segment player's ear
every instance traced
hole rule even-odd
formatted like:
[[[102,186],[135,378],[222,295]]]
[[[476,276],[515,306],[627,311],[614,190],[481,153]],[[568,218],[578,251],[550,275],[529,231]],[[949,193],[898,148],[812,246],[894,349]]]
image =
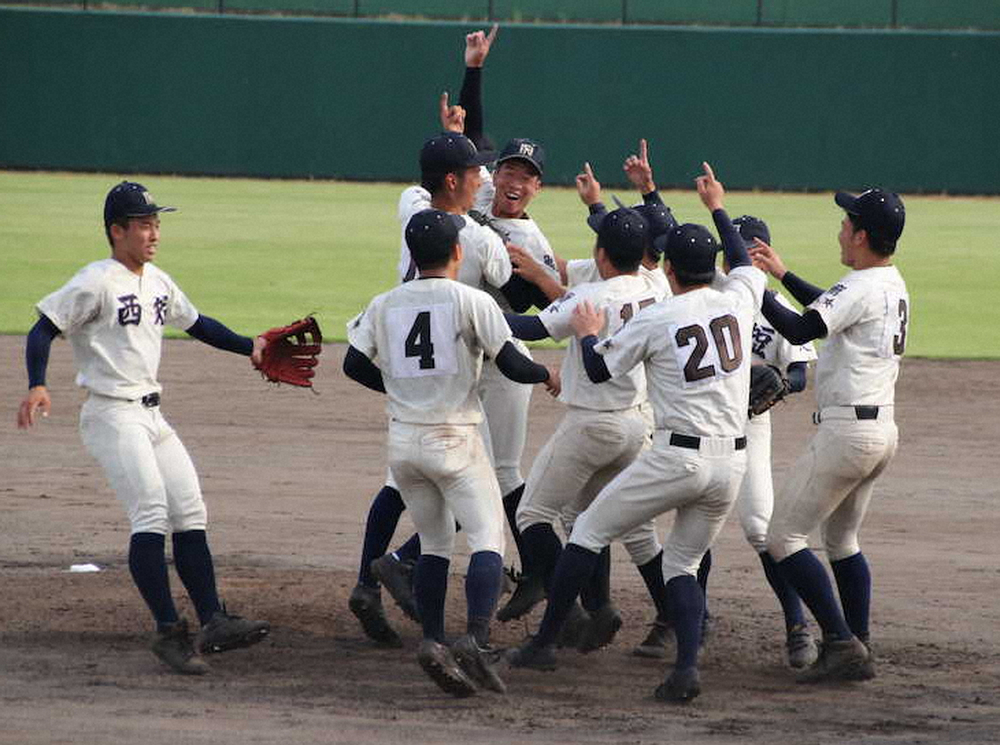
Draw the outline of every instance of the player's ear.
[[[452,249],[452,260],[460,264],[462,260],[463,256],[463,251],[462,246],[460,242],[456,241]]]
[[[458,186],[458,174],[454,172],[445,174],[443,182],[444,185],[449,192],[454,192]]]

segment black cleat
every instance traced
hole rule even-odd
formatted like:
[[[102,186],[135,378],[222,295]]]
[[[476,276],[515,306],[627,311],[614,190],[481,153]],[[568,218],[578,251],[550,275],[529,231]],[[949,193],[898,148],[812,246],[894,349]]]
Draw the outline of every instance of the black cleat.
[[[413,572],[414,567],[410,564],[402,562],[388,553],[370,562],[370,568],[372,573],[383,586],[406,616],[416,623],[420,622],[419,614],[412,588]]]
[[[209,672],[209,666],[196,650],[186,620],[182,619],[167,628],[156,632],[152,646],[152,650],[156,656],[175,671],[182,674],[193,675],[200,675]]]
[[[424,639],[418,653],[418,661],[424,671],[442,690],[456,697],[467,697],[476,694],[476,687],[473,681],[459,665],[449,649],[440,643],[430,639]]]
[[[507,653],[507,661],[513,667],[519,667],[547,671],[555,670],[557,666],[554,645],[536,645],[531,637],[520,646],[509,649]]]
[[[586,653],[598,650],[610,644],[621,627],[622,623],[621,614],[614,603],[609,602],[590,614],[590,621],[586,627],[578,646],[579,652]]]
[[[497,613],[496,617],[498,621],[504,622],[520,618],[528,613],[540,602],[546,598],[546,592],[542,578],[534,575],[522,575],[517,580],[517,584],[510,599]]]
[[[466,634],[453,644],[451,650],[456,661],[461,668],[479,687],[499,693],[506,693],[507,689],[505,684],[498,674],[496,667],[501,654],[495,649],[485,649],[479,646],[472,634]]]
[[[668,622],[657,620],[652,623],[646,638],[633,650],[633,655],[648,658],[664,659],[667,655],[667,646],[672,630]]]
[[[701,693],[700,682],[700,676],[697,667],[689,667],[680,669],[674,668],[663,683],[655,691],[654,696],[657,700],[670,702],[685,703],[697,697]]]
[[[222,652],[251,646],[263,640],[270,633],[270,624],[266,621],[257,621],[244,618],[240,616],[228,613],[224,605],[202,628],[198,636],[197,643],[198,649],[204,654]]]
[[[359,584],[353,589],[349,601],[349,609],[358,618],[366,635],[375,642],[389,647],[398,648],[404,646],[398,633],[389,624],[382,606],[379,589],[369,588]]]

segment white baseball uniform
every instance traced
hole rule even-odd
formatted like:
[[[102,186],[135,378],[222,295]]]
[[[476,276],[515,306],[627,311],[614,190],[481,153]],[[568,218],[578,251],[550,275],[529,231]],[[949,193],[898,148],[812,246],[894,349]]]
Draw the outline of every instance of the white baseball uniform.
[[[644,363],[656,427],[651,448],[645,449],[631,465],[610,482],[577,520],[569,541],[595,553],[626,532],[666,511],[676,509],[676,517],[664,549],[664,580],[681,575],[695,575],[703,554],[710,547],[734,503],[745,468],[744,433],[747,417],[753,317],[762,300],[766,277],[757,269],[746,266],[733,269],[719,290],[703,287],[679,294],[645,309],[613,336],[595,345],[613,378],[627,373],[640,363]]]
[[[601,384],[592,383],[584,369],[579,343],[570,324],[574,310],[584,299],[605,310],[606,320],[599,338],[609,338],[642,309],[662,300],[662,292],[645,276],[637,273],[579,285],[541,312],[538,317],[552,339],[570,338],[569,346],[562,363],[560,400],[568,405],[566,415],[535,460],[528,477],[524,496],[517,512],[518,528],[523,532],[530,524],[553,523],[564,514],[570,522],[589,505],[604,486],[635,459],[648,439],[648,424],[639,407],[647,400],[645,373],[639,364],[623,375]],[[637,565],[646,564],[661,551],[651,520],[622,539]]]
[[[486,293],[445,278],[427,278],[410,281],[374,298],[366,310],[349,324],[349,343],[380,366],[388,398],[389,428],[389,467],[420,535],[422,553],[450,558],[454,540],[456,518],[462,526],[471,552],[490,551],[503,554],[505,520],[501,498],[478,427],[483,416],[476,391],[484,353],[493,358],[512,336],[501,311]]]
[[[790,471],[775,506],[767,541],[769,551],[777,562],[807,547],[808,533],[821,525],[828,556],[833,562],[859,553],[858,532],[870,500],[874,481],[889,463],[897,448],[898,432],[894,419],[894,392],[908,327],[910,303],[905,282],[894,265],[851,271],[808,306],[822,317],[828,333],[816,366],[817,433]]]
[[[739,491],[736,512],[747,540],[758,553],[766,551],[766,537],[774,502],[771,462],[771,424],[770,411],[750,419],[746,427],[747,447],[747,470]],[[753,327],[752,354],[753,363],[772,364],[784,374],[790,364],[798,362],[810,362],[816,359],[815,347],[811,342],[801,345],[793,345],[773,328],[758,309]],[[776,298],[779,303],[791,309],[791,305],[780,293],[776,293]]]
[[[127,512],[133,533],[203,530],[208,519],[195,469],[182,442],[160,412],[158,395],[162,389],[157,379],[164,325],[187,330],[198,320],[198,311],[168,275],[151,263],[144,264],[142,275],[136,275],[119,262],[110,258],[91,263],[79,271],[68,283],[39,302],[36,307],[70,340],[79,372],[76,382],[90,393],[81,410],[80,431],[85,446],[103,468],[111,486]]]
[[[579,284],[602,281],[594,258],[588,259],[575,259],[567,261],[566,269],[567,277],[567,287],[572,288]],[[659,265],[651,270],[640,263],[639,274],[645,277],[655,285],[664,297],[670,297],[672,293],[666,276]]]

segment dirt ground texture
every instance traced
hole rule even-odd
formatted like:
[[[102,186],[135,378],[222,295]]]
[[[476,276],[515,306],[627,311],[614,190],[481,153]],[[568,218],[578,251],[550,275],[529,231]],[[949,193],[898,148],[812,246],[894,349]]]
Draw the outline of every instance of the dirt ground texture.
[[[640,579],[619,545],[613,549],[613,592],[626,622],[610,648],[588,655],[562,650],[558,671],[504,670],[510,693],[453,700],[430,682],[415,663],[419,632],[385,596],[388,615],[405,640],[404,650],[379,649],[366,639],[346,604],[355,581],[365,515],[385,473],[385,418],[381,397],[348,381],[340,371],[343,346],[327,345],[316,383],[319,393],[267,386],[243,359],[190,341],[165,341],[163,412],[182,437],[199,470],[210,513],[210,535],[222,594],[232,611],[272,622],[272,636],[254,648],[209,657],[213,672],[196,680],[171,673],[148,651],[152,622],[130,580],[126,563],[127,523],[100,470],[85,451],[76,431],[82,392],[73,385],[72,353],[64,341],[54,346],[49,370],[53,414],[30,433],[15,430],[15,412],[24,392],[23,337],[1,337],[3,393],[0,416],[0,743],[99,743],[103,745],[179,743],[766,743],[770,745],[825,743],[983,743],[1000,741],[1000,566],[997,544],[1000,510],[996,442],[1000,417],[1000,362],[904,360],[898,390],[899,454],[879,483],[861,539],[874,575],[873,631],[879,677],[865,684],[798,686],[783,661],[783,631],[779,610],[736,520],[730,519],[716,545],[708,602],[718,621],[701,657],[703,694],[686,707],[659,703],[651,696],[667,664],[630,655],[654,615]],[[777,485],[811,434],[812,388],[779,407],[774,415],[774,471]],[[562,414],[540,388],[534,395],[524,473]],[[464,624],[464,545],[452,565],[447,628],[460,633]],[[506,646],[517,643],[539,622],[540,608],[525,621],[494,625],[494,642]],[[194,616],[175,576],[172,588],[184,613]],[[70,564],[99,564],[100,573],[69,573]],[[562,352],[541,349],[535,356],[552,363]],[[396,537],[405,539],[412,527],[405,515]]]

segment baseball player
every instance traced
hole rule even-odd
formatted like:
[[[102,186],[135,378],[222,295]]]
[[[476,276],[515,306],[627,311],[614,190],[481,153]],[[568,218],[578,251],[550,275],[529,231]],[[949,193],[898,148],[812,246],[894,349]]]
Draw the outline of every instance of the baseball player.
[[[827,291],[809,284],[786,269],[779,255],[768,244],[758,241],[753,250],[754,262],[777,278],[806,309],[802,315],[779,304],[769,293],[762,310],[773,328],[795,345],[824,337],[816,369],[817,433],[790,471],[777,501],[767,535],[767,549],[782,573],[814,615],[824,635],[818,660],[798,675],[801,682],[843,679],[864,680],[875,676],[869,646],[870,571],[858,541],[858,532],[870,502],[874,483],[896,452],[898,433],[894,418],[894,390],[905,345],[911,306],[905,282],[892,260],[905,223],[905,208],[898,195],[875,188],[856,196],[838,191],[834,200],[845,212],[838,238],[841,262],[851,270]],[[820,526],[840,598],[839,605],[824,567],[807,545],[807,535]]]
[[[747,446],[747,471],[741,484],[735,510],[746,538],[759,557],[767,580],[782,608],[785,622],[787,659],[792,668],[804,668],[813,663],[817,655],[816,645],[808,628],[799,597],[777,569],[775,562],[766,549],[766,534],[774,503],[771,463],[771,434],[770,411],[749,418],[746,428]],[[808,363],[817,358],[813,344],[794,345],[775,331],[758,309],[754,322],[751,347],[753,364],[768,364],[786,372],[789,394],[801,391],[806,388]],[[749,251],[756,238],[770,244],[769,229],[764,221],[748,214],[732,220]],[[661,657],[666,655],[665,645],[668,630],[658,618],[647,641],[635,650],[637,655]],[[711,551],[707,551],[699,568],[698,581],[705,591],[712,565]],[[775,300],[790,310],[791,306],[780,294],[776,294]],[[659,644],[650,643],[658,629]],[[724,263],[723,269],[728,274],[729,266]],[[706,620],[708,615],[706,596]]]
[[[79,416],[83,444],[102,466],[131,523],[129,566],[133,580],[157,623],[152,651],[171,668],[184,674],[204,674],[209,668],[199,652],[217,652],[255,644],[269,633],[269,624],[229,614],[218,599],[212,559],[206,539],[207,514],[195,468],[182,442],[160,412],[161,386],[157,379],[164,325],[169,324],[212,346],[259,359],[264,341],[239,336],[214,319],[200,314],[171,278],[152,262],[158,251],[161,213],[175,210],[157,205],[148,191],[139,183],[123,181],[108,192],[104,208],[105,231],[112,250],[111,257],[88,264],[63,286],[37,303],[39,319],[27,336],[26,358],[30,389],[18,412],[18,426],[25,429],[50,412],[51,403],[44,379],[52,340],[60,334],[70,340],[78,368],[77,383],[89,393]],[[185,619],[179,617],[171,595],[165,557],[165,536],[171,533],[175,568],[195,607],[202,629],[194,641]]]
[[[633,461],[645,443],[650,429],[640,407],[646,402],[645,374],[640,366],[607,385],[597,385],[587,377],[571,323],[575,307],[585,300],[606,308],[606,322],[600,331],[602,339],[611,336],[641,309],[664,298],[659,286],[637,270],[648,242],[648,228],[638,211],[622,208],[606,214],[599,228],[594,254],[602,281],[579,285],[536,316],[507,316],[516,337],[533,340],[549,337],[558,340],[571,337],[561,370],[562,389],[560,400],[567,404],[567,413],[535,461],[528,478],[525,495],[517,514],[525,555],[534,572],[523,581],[505,608],[508,618],[519,618],[544,596],[562,546],[553,526],[568,512],[572,519],[586,508],[607,483]],[[622,622],[603,582],[594,587],[593,603],[583,603],[591,615],[579,647],[585,652],[608,644]],[[643,566],[658,558],[661,548],[651,521],[623,539],[637,565]],[[539,586],[542,592],[529,598],[523,589],[529,581]]]
[[[405,237],[419,277],[377,297],[349,326],[350,345],[343,366],[350,377],[388,395],[390,468],[419,532],[422,551],[414,573],[415,594],[424,636],[417,659],[424,670],[443,690],[459,697],[473,694],[478,686],[501,692],[506,688],[492,666],[488,648],[489,627],[500,589],[504,540],[504,518],[500,491],[478,429],[482,416],[476,384],[485,352],[503,374],[520,383],[543,383],[557,394],[559,376],[518,352],[499,306],[485,293],[456,280],[462,270],[464,249],[460,237],[467,227],[466,217],[432,208],[416,213],[407,223]],[[445,644],[444,625],[445,594],[456,519],[461,523],[471,552],[466,581],[468,608],[467,633],[449,649]]]
[[[720,291],[712,288],[718,243],[705,227],[688,223],[672,230],[665,238],[665,270],[674,295],[636,314],[616,335],[599,342],[596,336],[604,317],[586,303],[579,305],[573,320],[588,375],[594,382],[615,379],[643,362],[656,422],[652,446],[604,488],[592,504],[580,515],[556,568],[545,615],[537,635],[509,654],[514,666],[552,669],[555,665],[553,641],[564,616],[595,565],[599,551],[617,537],[668,510],[677,510],[673,526],[664,547],[663,563],[666,603],[677,642],[677,658],[673,669],[654,694],[660,700],[687,701],[701,693],[697,662],[704,597],[695,577],[700,560],[713,541],[734,503],[745,468],[745,427],[747,415],[753,317],[766,285],[764,274],[751,266],[748,253],[723,208],[724,188],[706,163],[697,181],[699,196],[711,213],[732,269]]]
[[[540,189],[545,157],[541,146],[530,139],[512,139],[499,154],[495,176],[483,167],[478,172],[479,184],[454,209],[436,188],[440,167],[451,167],[421,156],[422,184],[405,190],[400,199],[399,216],[402,227],[413,213],[433,205],[466,214],[474,207],[489,213],[489,229],[468,218],[462,237],[465,258],[459,280],[489,292],[505,310],[525,311],[531,304],[543,306],[547,302],[533,285],[512,274],[507,241],[516,242],[554,275],[557,271],[550,246],[535,222],[527,215],[527,207]],[[408,616],[419,620],[411,592],[412,565],[421,551],[416,534],[393,553],[385,553],[404,504],[391,476],[373,502],[368,517],[357,586],[350,604],[367,634],[378,642],[398,647],[401,641],[384,616],[379,591],[380,581]],[[521,540],[514,517],[524,486],[519,466],[526,439],[527,417],[531,388],[509,382],[491,361],[486,362],[478,385],[486,419],[484,434],[502,492],[505,512],[519,553]],[[495,25],[488,35],[480,31],[466,36],[466,71],[459,107],[448,107],[446,93],[439,102],[445,152],[465,129],[471,140],[482,142],[481,69],[497,32]],[[405,282],[416,273],[404,240],[398,265],[400,280]],[[516,341],[520,352],[527,355],[527,348]],[[484,164],[493,158],[485,155],[479,162]]]

